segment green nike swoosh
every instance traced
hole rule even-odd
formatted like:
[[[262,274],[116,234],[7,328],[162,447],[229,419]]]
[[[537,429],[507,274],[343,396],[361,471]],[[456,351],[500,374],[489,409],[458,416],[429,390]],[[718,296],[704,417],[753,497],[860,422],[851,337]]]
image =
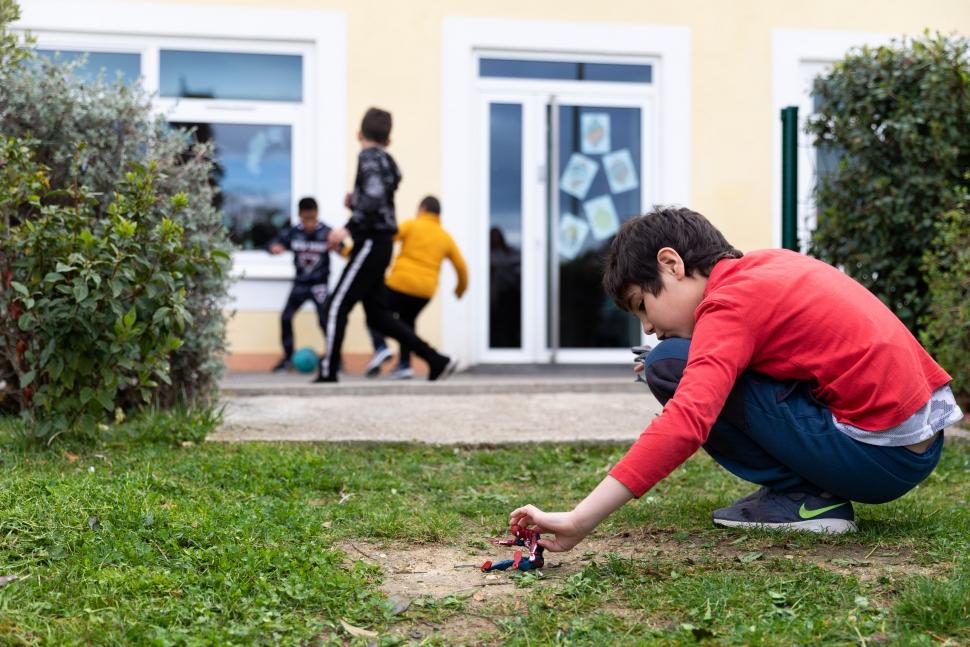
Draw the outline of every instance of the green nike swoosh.
[[[804,502],[799,509],[799,516],[803,519],[809,519],[814,518],[828,511],[832,510],[841,506],[846,505],[847,502],[844,502],[813,510],[806,509]]]

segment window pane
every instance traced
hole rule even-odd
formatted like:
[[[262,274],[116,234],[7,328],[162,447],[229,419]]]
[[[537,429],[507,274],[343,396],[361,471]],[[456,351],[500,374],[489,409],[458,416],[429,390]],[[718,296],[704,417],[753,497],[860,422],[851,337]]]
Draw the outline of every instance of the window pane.
[[[534,79],[556,79],[588,81],[605,81],[635,83],[652,83],[652,65],[588,63],[580,62],[498,59],[480,59],[480,68],[479,73],[481,77],[525,78]]]
[[[37,49],[36,53],[54,62],[72,62],[87,54],[86,62],[77,68],[75,74],[80,78],[87,81],[94,81],[102,71],[106,81],[112,82],[119,74],[126,85],[131,85],[139,79],[141,71],[141,58],[139,54],[129,53],[91,52],[72,50],[61,50]]]
[[[490,107],[489,182],[490,269],[489,284],[490,299],[489,344],[490,348],[521,348],[521,294],[522,189],[522,104],[509,104],[491,103]]]
[[[160,95],[165,97],[206,98],[238,100],[302,101],[302,55],[286,55],[172,50],[162,49],[160,55]]]
[[[193,123],[171,123],[175,127],[196,128],[196,139],[203,142],[214,141],[216,167],[215,178],[220,190],[216,197],[216,206],[222,210],[224,222],[229,230],[232,241],[243,249],[263,249],[290,220],[292,173],[292,130],[290,126]]]
[[[643,172],[643,134],[640,108],[571,106],[562,104],[559,108],[559,166],[562,177],[559,186],[558,260],[559,278],[559,342],[561,348],[621,348],[637,345],[641,337],[638,319],[617,308],[602,287],[603,263],[619,225],[641,213],[641,179]]]

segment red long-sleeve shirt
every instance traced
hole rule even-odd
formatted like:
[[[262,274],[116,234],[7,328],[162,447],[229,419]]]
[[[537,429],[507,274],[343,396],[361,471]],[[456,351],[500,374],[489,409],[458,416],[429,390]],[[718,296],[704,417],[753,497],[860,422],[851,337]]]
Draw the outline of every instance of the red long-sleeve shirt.
[[[697,306],[688,362],[675,394],[610,473],[638,498],[695,452],[705,441],[739,374],[751,369],[779,380],[810,381],[815,396],[827,405],[838,420],[875,433],[903,422],[928,401],[932,392],[951,379],[888,308],[863,286],[833,267],[812,258],[784,250],[765,250],[718,262],[711,272],[701,303]]]

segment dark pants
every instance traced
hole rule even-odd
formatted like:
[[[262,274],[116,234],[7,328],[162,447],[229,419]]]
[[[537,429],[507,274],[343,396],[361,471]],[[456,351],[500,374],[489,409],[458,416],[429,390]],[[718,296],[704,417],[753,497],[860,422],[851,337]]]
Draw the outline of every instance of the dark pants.
[[[739,379],[703,447],[711,457],[723,467],[742,479],[778,490],[816,494],[826,492],[842,498],[867,503],[884,503],[900,497],[925,479],[937,465],[942,451],[943,433],[923,455],[901,447],[882,447],[857,441],[835,428],[830,410],[814,398],[807,383],[781,382],[754,372],[745,372]],[[673,396],[687,362],[690,341],[686,339],[669,339],[656,346],[646,358],[645,378],[651,390],[662,404]]]
[[[292,320],[294,315],[307,300],[312,300],[316,308],[321,331],[325,331],[325,302],[327,295],[327,284],[314,285],[294,283],[281,316],[281,335],[285,358],[289,359],[293,354],[294,348]]]
[[[387,287],[387,303],[389,308],[394,315],[413,330],[416,331],[416,319],[425,306],[429,303],[430,299],[412,296]],[[402,342],[399,355],[398,368],[410,368],[410,362],[411,348]],[[370,329],[371,336],[375,352],[386,347],[386,341],[375,329]]]
[[[384,275],[391,258],[393,247],[392,239],[372,239],[368,238],[355,245],[354,249],[336,287],[327,300],[326,315],[326,333],[327,351],[320,363],[320,376],[327,378],[335,377],[341,361],[341,351],[348,315],[353,306],[358,302],[362,302],[365,310],[368,327],[409,347],[432,367],[443,365],[448,360],[415,335],[414,331],[394,316],[388,306],[384,282]]]

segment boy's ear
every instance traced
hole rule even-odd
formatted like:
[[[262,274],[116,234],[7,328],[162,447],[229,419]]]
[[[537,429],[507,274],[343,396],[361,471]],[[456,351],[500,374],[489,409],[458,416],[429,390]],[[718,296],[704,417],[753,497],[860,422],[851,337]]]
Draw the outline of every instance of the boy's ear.
[[[665,247],[658,250],[657,257],[657,261],[662,274],[672,274],[677,278],[682,278],[684,275],[684,265],[683,260],[677,252],[677,251],[669,247]]]

